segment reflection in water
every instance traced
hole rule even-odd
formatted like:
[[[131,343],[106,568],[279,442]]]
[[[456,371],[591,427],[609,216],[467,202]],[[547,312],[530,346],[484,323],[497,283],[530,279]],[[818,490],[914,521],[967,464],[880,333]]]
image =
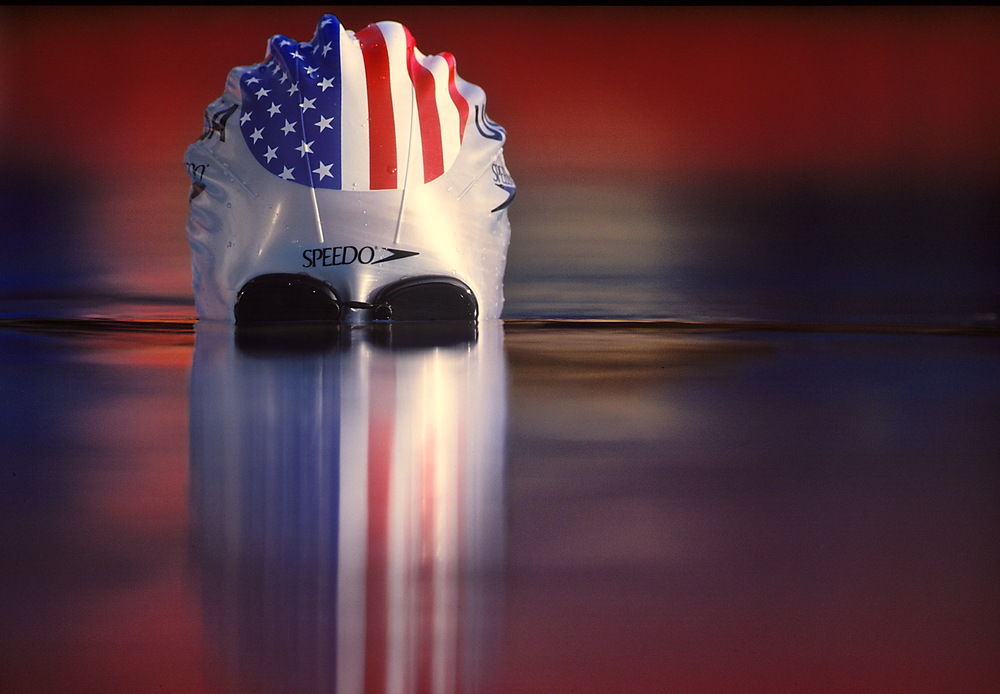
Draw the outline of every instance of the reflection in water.
[[[192,512],[208,642],[217,644],[225,678],[236,691],[434,692],[476,691],[485,666],[485,647],[496,621],[496,573],[501,558],[503,446],[506,433],[506,381],[500,322],[480,324],[477,337],[448,336],[443,347],[407,336],[376,335],[359,328],[331,332],[326,339],[297,342],[298,349],[235,333],[233,326],[201,324],[197,329],[190,398]]]

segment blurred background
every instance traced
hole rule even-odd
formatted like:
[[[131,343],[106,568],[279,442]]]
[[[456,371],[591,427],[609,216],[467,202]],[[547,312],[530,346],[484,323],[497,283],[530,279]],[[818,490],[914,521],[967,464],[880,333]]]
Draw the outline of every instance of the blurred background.
[[[396,499],[432,499],[463,535],[473,568],[457,588],[462,604],[407,622],[421,638],[443,624],[445,672],[467,692],[996,692],[1000,614],[1000,428],[1000,331],[1000,12],[992,8],[313,7],[2,7],[0,21],[0,320],[0,375],[0,691],[240,692],[329,689],[322,677],[357,672],[357,613],[332,607],[331,588],[352,596],[386,576],[336,573],[331,552],[363,546],[357,507],[360,441],[380,442],[388,419],[397,432],[444,434],[466,422],[469,506],[456,509],[450,480],[437,497],[418,479]],[[261,61],[272,34],[308,41],[325,11],[355,30],[385,18],[405,23],[423,53],[452,52],[462,77],[486,89],[491,117],[508,129],[507,163],[519,186],[505,289],[508,318],[641,318],[716,322],[704,331],[657,325],[511,321],[473,345],[396,351],[364,341],[304,354],[245,353],[225,326],[193,325],[184,150],[202,133],[204,108],[220,95],[229,69]],[[728,330],[725,321],[772,321],[788,331]],[[18,321],[55,314],[150,321]]]
[[[423,53],[453,52],[461,77],[486,89],[491,117],[508,129],[507,162],[519,185],[507,279],[507,317],[620,317],[995,324],[1000,311],[998,170],[1000,166],[1000,12],[988,7],[946,8],[363,7],[42,7],[0,7],[0,214],[5,250],[0,259],[0,297],[27,312],[34,301],[67,297],[112,298],[146,302],[140,310],[192,314],[188,247],[184,234],[188,183],[182,162],[185,148],[202,132],[202,111],[221,93],[229,68],[260,62],[272,34],[308,41],[324,11],[356,30],[385,18],[405,23]]]

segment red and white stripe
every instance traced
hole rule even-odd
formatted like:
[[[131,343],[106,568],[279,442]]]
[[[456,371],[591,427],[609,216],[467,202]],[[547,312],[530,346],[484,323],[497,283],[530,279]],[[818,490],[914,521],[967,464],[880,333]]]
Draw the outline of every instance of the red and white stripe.
[[[443,358],[373,359],[366,389],[342,392],[342,412],[354,412],[360,435],[342,437],[342,461],[363,460],[366,465],[341,470],[341,533],[350,532],[350,539],[341,534],[338,603],[338,692],[417,692],[456,694],[460,689],[461,630],[460,625],[462,541],[462,484],[465,420],[454,415],[462,410],[453,375],[455,364]]]
[[[413,37],[405,27],[393,22],[381,22],[369,26],[353,35],[341,32],[341,75],[364,75],[364,80],[344,79],[342,85],[342,174],[345,190],[390,190],[431,181],[442,175],[456,159],[470,111],[469,99],[474,94],[457,78],[454,58],[449,54],[425,56],[416,49]]]

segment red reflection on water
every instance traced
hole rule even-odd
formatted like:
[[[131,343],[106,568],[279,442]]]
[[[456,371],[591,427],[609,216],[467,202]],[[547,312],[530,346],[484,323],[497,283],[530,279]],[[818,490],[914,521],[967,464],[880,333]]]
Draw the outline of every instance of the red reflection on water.
[[[207,684],[200,609],[191,586],[186,554],[188,538],[186,377],[191,361],[191,341],[117,333],[109,336],[66,332],[36,344],[37,360],[20,363],[19,380],[29,385],[21,395],[21,405],[31,414],[32,428],[24,436],[34,451],[27,461],[5,448],[4,461],[14,473],[2,488],[10,520],[8,540],[31,549],[4,556],[5,571],[0,585],[6,605],[0,687],[5,692],[101,691],[110,693],[147,691],[182,692],[218,691]]]

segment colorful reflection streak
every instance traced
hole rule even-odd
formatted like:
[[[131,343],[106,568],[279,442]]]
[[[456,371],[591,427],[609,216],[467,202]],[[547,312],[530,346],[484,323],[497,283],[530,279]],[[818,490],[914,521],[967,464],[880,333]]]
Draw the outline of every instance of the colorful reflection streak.
[[[235,333],[231,326],[200,324],[197,331],[191,386],[191,501],[208,644],[215,643],[223,677],[234,691],[413,692],[475,692],[487,662],[483,648],[495,626],[497,576],[502,554],[502,484],[507,390],[500,324],[481,324],[478,335],[447,346],[400,346],[397,334],[386,340],[363,332],[334,333],[305,349],[279,347]]]

